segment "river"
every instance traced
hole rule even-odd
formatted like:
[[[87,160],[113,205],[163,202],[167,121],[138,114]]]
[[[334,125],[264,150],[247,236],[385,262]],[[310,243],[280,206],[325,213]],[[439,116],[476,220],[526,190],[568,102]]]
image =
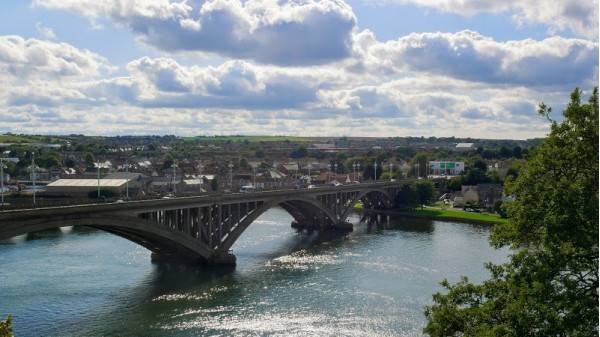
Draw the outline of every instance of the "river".
[[[117,236],[84,227],[68,227],[0,241],[0,319],[12,313],[16,336],[367,336],[420,336],[424,324],[423,307],[432,303],[431,295],[441,289],[438,282],[445,278],[455,282],[462,274],[477,282],[490,276],[482,265],[487,261],[499,263],[506,260],[507,250],[494,250],[488,243],[491,226],[438,221],[392,218],[381,227],[361,222],[358,213],[350,216],[355,230],[346,235],[312,232],[298,232],[290,227],[292,218],[281,209],[272,209],[255,221],[232,248],[238,262],[234,269],[218,269],[153,263],[147,250]]]

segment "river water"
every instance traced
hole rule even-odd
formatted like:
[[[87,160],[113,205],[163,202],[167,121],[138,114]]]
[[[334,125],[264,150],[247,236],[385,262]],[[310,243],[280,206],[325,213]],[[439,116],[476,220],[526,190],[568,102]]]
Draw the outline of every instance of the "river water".
[[[219,269],[152,263],[147,250],[119,237],[101,231],[80,227],[41,232],[0,242],[0,320],[12,313],[16,336],[374,336],[422,336],[421,330],[424,324],[423,307],[432,303],[431,295],[441,289],[438,282],[445,278],[455,282],[462,274],[477,282],[489,277],[482,264],[487,261],[499,263],[506,260],[507,250],[494,250],[488,242],[491,226],[438,221],[391,218],[381,226],[366,224],[357,213],[349,219],[355,230],[346,235],[312,232],[298,232],[290,227],[292,218],[281,209],[272,209],[260,217],[240,238],[233,248],[238,263],[234,269]]]

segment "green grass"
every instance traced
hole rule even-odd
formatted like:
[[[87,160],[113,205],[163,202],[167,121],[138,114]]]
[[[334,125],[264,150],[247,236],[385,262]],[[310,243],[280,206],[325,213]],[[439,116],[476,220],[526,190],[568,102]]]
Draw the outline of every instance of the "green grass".
[[[57,136],[31,135],[26,135],[4,134],[0,134],[0,143],[20,143],[24,144],[31,143],[54,143],[67,141],[65,137]]]
[[[460,221],[482,223],[488,223],[492,224],[497,223],[504,223],[508,222],[508,219],[504,219],[497,215],[492,214],[468,212],[456,210],[450,210],[443,208],[436,208],[426,207],[425,209],[405,210],[392,210],[393,213],[406,216],[433,219],[440,219]],[[356,209],[363,209],[362,203],[358,203],[353,207]]]
[[[479,222],[500,223],[504,223],[508,222],[508,219],[503,219],[499,217],[501,216],[490,214],[469,212],[443,209],[426,208],[422,210],[418,209],[409,211],[398,211],[398,214],[403,214],[415,216],[440,219],[459,220],[472,221]]]
[[[189,142],[199,140],[197,141],[216,142],[223,142],[230,141],[235,142],[239,141],[242,142],[246,140],[251,143],[266,142],[283,142],[287,140],[291,142],[298,142],[315,141],[311,138],[286,136],[237,136],[218,136],[196,137],[182,137],[183,140]]]

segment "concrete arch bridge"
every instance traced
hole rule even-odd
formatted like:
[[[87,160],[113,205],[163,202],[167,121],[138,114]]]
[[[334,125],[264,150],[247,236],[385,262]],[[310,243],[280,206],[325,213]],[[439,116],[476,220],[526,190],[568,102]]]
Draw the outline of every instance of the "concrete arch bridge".
[[[104,204],[71,206],[0,212],[0,240],[36,231],[67,226],[88,226],[109,232],[134,242],[152,251],[154,258],[188,260],[213,264],[235,264],[235,257],[229,250],[243,232],[262,214],[272,207],[280,206],[295,218],[291,226],[310,229],[347,229],[353,226],[345,221],[356,203],[361,202],[367,209],[387,209],[393,207],[395,195],[401,182],[378,182],[343,186],[332,186],[293,190],[262,191],[247,193],[218,194],[190,197]]]

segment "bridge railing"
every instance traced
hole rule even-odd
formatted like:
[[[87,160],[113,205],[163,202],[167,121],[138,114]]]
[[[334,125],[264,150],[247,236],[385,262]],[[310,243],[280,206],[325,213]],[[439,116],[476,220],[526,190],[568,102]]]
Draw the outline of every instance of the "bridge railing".
[[[131,197],[128,201],[124,198],[91,199],[80,197],[79,198],[69,197],[54,197],[45,195],[41,193],[37,195],[34,207],[32,196],[9,196],[5,195],[5,205],[0,204],[0,211],[22,210],[42,208],[56,208],[72,206],[98,205],[103,204],[119,203],[131,201],[146,201],[163,199],[167,198],[160,195],[151,195]],[[389,181],[381,181],[333,186],[327,184],[317,185],[313,188],[298,188],[287,186],[276,188],[272,187],[263,189],[259,189],[253,192],[247,192],[231,191],[225,192],[221,191],[197,193],[184,193],[174,196],[175,199],[190,198],[224,196],[229,196],[266,193],[291,192],[310,193],[328,190],[334,191],[339,190],[350,190],[358,188],[363,188],[379,186],[384,187],[414,180],[415,179],[405,179],[397,182]],[[166,199],[172,199],[170,196]]]

